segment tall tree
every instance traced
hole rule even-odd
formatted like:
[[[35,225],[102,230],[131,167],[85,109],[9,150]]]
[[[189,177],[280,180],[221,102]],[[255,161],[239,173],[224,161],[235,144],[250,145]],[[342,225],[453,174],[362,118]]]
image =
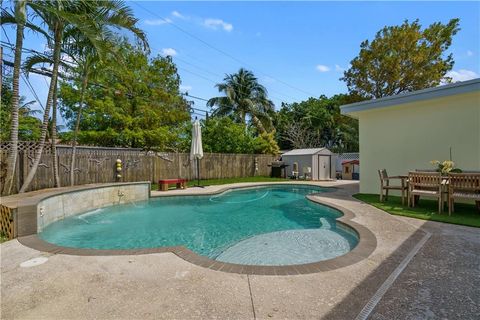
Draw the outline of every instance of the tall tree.
[[[224,82],[216,85],[219,91],[225,96],[215,97],[208,100],[207,105],[215,108],[212,116],[230,116],[235,120],[246,126],[248,116],[260,135],[265,141],[268,146],[268,153],[278,153],[279,149],[274,137],[275,130],[272,124],[272,116],[274,113],[274,106],[272,101],[268,99],[268,93],[266,88],[258,82],[258,80],[251,71],[241,68],[237,73],[226,75]]]
[[[351,67],[344,72],[344,77],[340,79],[345,81],[350,92],[360,95],[366,98],[378,98],[440,85],[441,81],[451,82],[451,79],[445,77],[446,73],[452,69],[454,62],[451,54],[444,57],[446,51],[452,43],[452,38],[459,30],[459,19],[452,19],[446,24],[437,22],[422,30],[418,19],[411,23],[405,21],[402,25],[385,27],[377,33],[375,39],[370,42],[366,40],[361,43],[359,55],[351,61]]]
[[[49,138],[51,142],[53,175],[54,175],[54,187],[60,187],[60,182],[58,162],[56,143],[58,133],[57,116],[57,110],[58,80],[55,86],[54,85],[52,100],[52,115],[47,126],[47,138]],[[53,64],[53,59],[52,52],[49,53],[36,53],[28,57],[23,64],[25,71],[28,78],[30,72],[38,73],[38,65],[44,66],[46,64],[52,66]],[[65,78],[72,68],[71,64],[61,60],[59,63],[59,69],[57,78]],[[52,78],[52,74],[50,72],[46,72],[42,75]],[[68,51],[62,48],[62,55],[68,54]]]
[[[358,121],[346,116],[340,114],[340,105],[356,102],[362,99],[356,96],[340,94],[330,97],[322,96],[297,103],[283,104],[281,108],[277,113],[275,119],[275,125],[277,129],[277,138],[282,149],[299,148],[326,147],[338,152],[349,152],[358,151]]]
[[[258,82],[258,80],[251,71],[241,68],[236,74],[229,74],[224,78],[224,82],[216,85],[219,92],[224,93],[224,96],[211,98],[207,103],[208,106],[215,108],[212,116],[231,116],[237,121],[245,125],[247,124],[247,117],[249,117],[260,133],[264,133],[272,129],[271,115],[275,109],[272,101],[268,99],[268,93],[265,87]]]
[[[148,51],[148,44],[145,33],[136,27],[137,20],[129,9],[121,3],[112,1],[105,4],[104,5],[107,10],[100,11],[95,15],[98,22],[104,38],[101,47],[93,45],[86,36],[85,38],[82,33],[77,32],[72,35],[72,41],[75,53],[78,71],[77,75],[81,83],[80,102],[77,112],[72,143],[72,148],[70,174],[70,182],[73,187],[75,177],[74,173],[77,141],[80,128],[80,123],[85,101],[85,93],[91,78],[96,69],[98,63],[107,58],[107,54],[114,54],[114,57],[121,57],[115,54],[115,36],[109,31],[111,27],[122,28],[127,30],[133,33],[139,42],[143,44],[144,50]],[[120,60],[121,63],[125,62]]]
[[[11,112],[10,140],[12,144],[7,159],[7,174],[2,192],[2,194],[10,194],[12,189],[16,166],[18,150],[18,136],[19,114],[19,81],[21,69],[21,63],[22,55],[24,30],[27,18],[27,9],[26,5],[27,1],[23,0],[18,0],[14,2],[15,9],[14,10],[14,16],[16,24],[16,38],[14,60],[13,83],[13,88]],[[2,20],[4,14],[2,9]]]
[[[102,48],[102,44],[107,34],[112,34],[112,28],[132,30],[135,35],[141,35],[140,39],[146,45],[146,41],[145,36],[142,31],[135,26],[137,19],[133,18],[132,11],[124,5],[123,1],[105,0],[91,1],[85,0],[67,0],[61,1],[50,0],[46,1],[33,2],[31,6],[35,12],[43,21],[48,27],[53,39],[53,54],[52,75],[43,119],[41,139],[35,153],[33,164],[19,192],[25,192],[33,179],[41,159],[45,142],[48,126],[50,110],[52,105],[55,88],[57,84],[60,61],[61,54],[65,39],[64,34],[73,33],[78,32],[94,46],[97,48]]]
[[[82,78],[77,78],[72,81],[66,81],[62,82],[60,93],[62,113],[72,131],[63,137],[65,141],[72,141],[77,124],[78,113],[80,106],[78,102],[84,100],[82,110],[82,120],[79,124],[79,128],[77,136],[79,142],[92,145],[134,147],[158,150],[175,150],[184,124],[190,120],[189,107],[187,102],[181,95],[179,90],[180,80],[175,65],[170,57],[157,57],[149,59],[143,50],[119,39],[119,47],[115,55],[108,55],[106,59],[95,64],[95,81],[82,92]]]
[[[10,134],[9,139],[12,144],[7,161],[7,174],[2,192],[4,194],[10,194],[12,189],[16,166],[16,160],[18,152],[19,122],[19,80],[22,66],[21,66],[23,46],[23,38],[25,28],[44,35],[48,39],[49,35],[41,28],[37,25],[28,21],[27,8],[32,5],[33,2],[29,0],[13,0],[13,10],[11,13],[2,7],[0,23],[1,22],[2,26],[6,24],[12,24],[16,26],[16,35],[14,59],[13,68],[14,66],[13,79],[13,94],[12,98]]]

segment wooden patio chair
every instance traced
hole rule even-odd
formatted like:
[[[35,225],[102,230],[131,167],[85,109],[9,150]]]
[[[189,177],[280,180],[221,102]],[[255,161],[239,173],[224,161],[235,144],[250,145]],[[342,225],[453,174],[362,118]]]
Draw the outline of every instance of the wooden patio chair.
[[[397,190],[401,191],[402,205],[404,205],[405,201],[405,197],[407,196],[408,192],[408,187],[404,177],[402,176],[393,176],[389,177],[387,173],[386,169],[382,169],[378,171],[380,179],[380,200],[382,203],[384,199],[383,192],[385,189],[385,200],[389,200],[388,199],[389,190]],[[400,185],[390,185],[390,180],[397,180],[400,179],[401,181]]]
[[[455,199],[463,199],[476,201],[477,207],[479,209],[480,197],[480,173],[450,173],[448,177],[448,211],[450,216],[454,209],[454,203]]]
[[[409,172],[408,180],[409,186],[409,195],[408,202],[409,206],[415,207],[416,201],[416,196],[424,196],[436,198],[438,199],[438,211],[440,214],[443,210],[443,195],[442,190],[443,186],[442,182],[443,180],[442,176],[440,172],[420,172],[417,171],[413,172]]]

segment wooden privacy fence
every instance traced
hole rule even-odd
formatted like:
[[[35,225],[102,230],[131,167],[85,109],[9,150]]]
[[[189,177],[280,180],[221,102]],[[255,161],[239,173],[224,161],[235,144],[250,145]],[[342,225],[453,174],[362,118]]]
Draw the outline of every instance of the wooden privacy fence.
[[[140,149],[89,147],[77,146],[75,166],[75,185],[94,183],[148,181],[154,182],[163,178],[185,178],[191,180],[196,178],[195,163],[191,161],[188,153],[147,152]],[[227,154],[205,153],[203,158],[200,162],[200,179],[206,179],[227,178],[270,175],[270,169],[268,165],[276,158],[271,155],[241,154]],[[47,145],[43,153],[39,167],[28,191],[54,187],[53,166],[53,159],[50,145]],[[27,176],[33,162],[36,143],[22,142],[19,147],[15,180],[15,194]],[[70,186],[70,163],[72,150],[70,146],[57,146],[57,153],[61,186]],[[1,179],[2,185],[6,174],[6,158],[10,145],[3,142],[0,146],[1,158]],[[116,176],[115,165],[117,159],[121,159],[123,164],[122,177],[117,181]]]

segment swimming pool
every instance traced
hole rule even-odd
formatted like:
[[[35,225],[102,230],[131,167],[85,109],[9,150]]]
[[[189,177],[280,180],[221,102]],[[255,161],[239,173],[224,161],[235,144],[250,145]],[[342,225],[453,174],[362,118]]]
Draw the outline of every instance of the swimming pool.
[[[259,265],[292,265],[320,261],[334,258],[349,252],[358,244],[359,238],[354,230],[336,221],[342,215],[341,211],[307,200],[306,195],[314,193],[328,192],[330,189],[306,185],[272,185],[243,189],[233,189],[217,195],[201,196],[177,196],[154,198],[148,201],[103,208],[66,218],[48,225],[39,235],[45,241],[65,247],[97,249],[127,249],[150,248],[170,246],[184,246],[200,255],[220,261],[240,264]]]

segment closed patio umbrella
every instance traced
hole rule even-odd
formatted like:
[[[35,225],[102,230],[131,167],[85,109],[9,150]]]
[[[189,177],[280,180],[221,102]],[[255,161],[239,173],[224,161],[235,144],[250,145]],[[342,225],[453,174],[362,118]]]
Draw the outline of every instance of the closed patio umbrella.
[[[199,179],[200,181],[200,173],[199,160],[204,157],[203,156],[202,138],[201,133],[201,128],[199,120],[195,119],[195,120],[192,127],[192,137],[190,155],[190,159],[196,161],[197,181],[197,186],[200,186]]]

